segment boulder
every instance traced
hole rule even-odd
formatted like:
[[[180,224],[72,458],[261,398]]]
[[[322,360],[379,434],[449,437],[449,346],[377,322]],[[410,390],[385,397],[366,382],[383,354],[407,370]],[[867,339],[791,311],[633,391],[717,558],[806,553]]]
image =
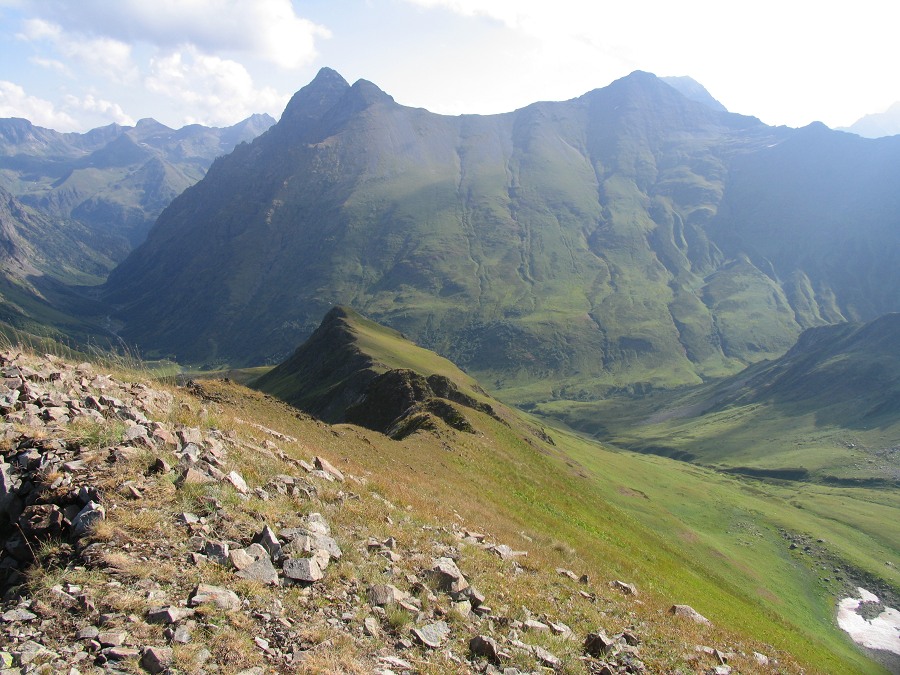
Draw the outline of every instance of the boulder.
[[[600,630],[595,633],[589,633],[586,638],[584,646],[584,651],[589,655],[597,658],[601,658],[609,653],[613,649],[615,642],[606,635],[604,631]]]
[[[326,459],[316,455],[314,459],[315,468],[324,472],[339,481],[343,482],[345,479],[343,474]]]
[[[435,583],[439,590],[450,593],[459,593],[469,586],[467,581],[455,563],[451,558],[442,557],[435,560],[429,575]]]
[[[446,622],[442,621],[438,621],[418,628],[413,628],[411,632],[415,639],[424,646],[435,649],[439,648],[446,640],[450,633],[450,629]]]
[[[406,598],[407,594],[390,584],[377,584],[369,587],[367,591],[367,596],[369,604],[373,606],[386,606],[398,603]]]
[[[141,667],[152,675],[156,675],[165,672],[169,667],[173,659],[173,649],[165,647],[146,647],[143,652],[140,662]]]
[[[310,583],[321,580],[324,576],[318,562],[315,558],[299,558],[297,559],[288,559],[284,561],[282,570],[285,577],[293,580]]]
[[[95,524],[106,518],[106,510],[103,505],[93,501],[89,501],[85,507],[81,510],[72,522],[72,528],[75,532],[75,536],[79,537],[85,534]]]
[[[614,580],[611,584],[612,587],[620,591],[626,595],[637,595],[637,590],[635,585],[618,580]]]
[[[474,658],[484,658],[495,665],[499,666],[503,658],[508,658],[508,655],[502,652],[497,642],[492,638],[483,635],[479,635],[472,638],[469,643],[469,648],[470,652]]]
[[[256,560],[248,566],[236,572],[236,576],[261,583],[271,585],[278,585],[279,581],[278,573],[268,555]]]
[[[241,606],[241,602],[239,597],[231,590],[221,587],[200,583],[192,592],[189,599],[189,606],[194,607],[206,604],[212,604],[224,610],[238,610]]]
[[[705,624],[710,624],[710,621],[699,613],[689,605],[673,605],[669,610],[669,614],[680,617],[689,619],[698,623]]]

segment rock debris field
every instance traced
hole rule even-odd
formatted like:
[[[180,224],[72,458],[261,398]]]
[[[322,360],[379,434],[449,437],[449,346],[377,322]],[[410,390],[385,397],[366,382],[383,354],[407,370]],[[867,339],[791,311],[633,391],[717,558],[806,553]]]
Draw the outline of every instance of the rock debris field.
[[[528,672],[649,673],[640,625],[624,613],[610,624],[621,628],[575,632],[564,614],[532,613],[526,606],[481,592],[469,570],[493,564],[512,577],[525,574],[529,554],[462,526],[421,523],[322,456],[302,457],[284,450],[298,439],[236,417],[222,426],[195,389],[119,379],[96,365],[8,350],[0,354],[0,450],[0,592],[0,673],[234,673],[311,672],[390,673],[441,672],[518,674]],[[636,585],[616,579],[596,584],[584,574],[561,568],[540,571],[567,600],[600,617],[601,594],[617,597],[617,603],[641,603]],[[762,653],[686,645],[678,657],[697,672],[730,673],[736,660],[763,670],[776,664]],[[686,605],[674,605],[668,622],[709,626],[708,620]]]

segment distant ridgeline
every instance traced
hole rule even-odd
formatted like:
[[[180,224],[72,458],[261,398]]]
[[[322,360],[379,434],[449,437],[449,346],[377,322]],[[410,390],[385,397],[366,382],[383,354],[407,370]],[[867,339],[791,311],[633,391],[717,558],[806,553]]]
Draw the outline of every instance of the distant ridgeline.
[[[292,98],[280,121],[260,137],[214,162],[204,179],[184,192],[163,212],[144,243],[112,273],[103,293],[125,325],[120,334],[148,355],[173,356],[182,362],[248,364],[281,361],[309,336],[332,305],[347,304],[449,358],[518,402],[558,397],[582,400],[626,387],[664,387],[694,383],[788,351],[804,328],[849,320],[867,320],[900,307],[900,191],[900,138],[869,140],[814,124],[801,129],[767,126],[756,119],[726,112],[707,93],[639,71],[571,101],[536,103],[507,114],[443,116],[398,104],[375,85],[362,79],[351,86],[333,70],[324,69]]]

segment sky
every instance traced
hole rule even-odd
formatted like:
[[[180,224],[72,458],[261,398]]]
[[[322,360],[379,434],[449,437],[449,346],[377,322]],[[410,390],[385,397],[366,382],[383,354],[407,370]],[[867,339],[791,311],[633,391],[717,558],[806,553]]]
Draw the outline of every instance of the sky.
[[[858,0],[850,5],[807,0],[758,0],[742,3],[715,0],[325,0],[0,0],[0,117],[24,117],[38,125],[62,131],[82,131],[112,123],[130,125],[148,116],[174,128],[193,123],[227,127],[257,112],[279,116],[292,94],[313,79],[323,65],[336,69],[349,81],[371,80],[400,103],[444,114],[507,112],[539,100],[568,100],[640,69],[663,76],[692,76],[732,112],[756,116],[768,124],[800,127],[819,120],[832,127],[848,126],[866,114],[884,111],[900,99],[900,50],[883,0]]]

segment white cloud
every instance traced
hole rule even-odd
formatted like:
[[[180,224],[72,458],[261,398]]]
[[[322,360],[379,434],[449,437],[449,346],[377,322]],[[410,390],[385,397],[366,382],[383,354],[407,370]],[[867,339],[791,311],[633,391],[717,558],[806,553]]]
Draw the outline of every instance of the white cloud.
[[[29,60],[36,65],[40,66],[49,70],[53,70],[61,74],[72,77],[73,73],[69,67],[64,63],[56,59],[52,59],[34,56],[29,59]]]
[[[125,113],[119,104],[95,97],[92,93],[81,99],[72,95],[65,96],[64,102],[66,109],[82,111],[95,114],[104,120],[110,120],[118,124],[125,126],[132,126],[136,123],[133,118]]]
[[[49,41],[62,57],[116,82],[127,82],[136,78],[137,70],[131,58],[131,46],[123,42],[107,37],[90,38],[64,31],[60,25],[40,19],[28,19],[23,24],[24,30],[17,34],[17,38],[31,42]],[[35,59],[43,62],[39,65],[52,64],[66,65],[57,59],[44,59]]]
[[[78,126],[75,120],[65,112],[56,109],[53,103],[40,98],[28,95],[22,87],[12,82],[0,80],[0,118],[18,117],[27,119],[36,125],[62,131],[74,131]]]
[[[690,75],[702,83],[731,110],[760,116],[766,122],[802,125],[823,117],[826,122],[853,120],[851,110],[875,109],[896,99],[884,84],[895,79],[890,68],[896,61],[895,25],[889,21],[872,21],[871,17],[883,15],[883,0],[858,0],[849,12],[810,9],[809,3],[758,0],[749,12],[721,0],[637,0],[616,3],[563,0],[405,0],[409,4],[432,10],[441,9],[474,19],[491,19],[532,44],[522,56],[523,67],[532,70],[533,80],[555,83],[568,79],[574,87],[593,78],[595,87],[640,68],[661,75]]]
[[[77,4],[67,0],[46,0],[34,6],[66,31],[109,38],[126,43],[143,42],[170,49],[188,44],[208,53],[227,51],[248,53],[285,68],[296,68],[309,63],[316,55],[315,40],[331,36],[327,29],[297,15],[289,0],[157,0],[151,4],[143,0],[80,0]]]
[[[191,111],[184,119],[184,123],[199,123],[209,125],[230,125],[256,112],[283,109],[288,99],[270,87],[256,88],[250,74],[243,65],[234,61],[204,54],[193,48],[186,48],[152,60],[144,85],[149,91],[166,96],[184,105]]]

